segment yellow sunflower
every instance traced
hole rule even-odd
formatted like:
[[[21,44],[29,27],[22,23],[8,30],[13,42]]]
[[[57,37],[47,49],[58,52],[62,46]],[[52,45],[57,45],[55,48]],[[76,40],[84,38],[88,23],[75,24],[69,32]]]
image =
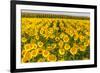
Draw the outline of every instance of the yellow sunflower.
[[[88,41],[84,42],[84,46],[89,46],[90,44],[90,40],[86,40]]]
[[[22,37],[21,41],[24,43],[28,40],[24,37]]]
[[[77,54],[78,50],[78,48],[74,47],[73,46],[70,50],[70,53],[73,55]]]
[[[61,39],[59,37],[55,37],[55,40],[58,41]]]
[[[38,54],[38,49],[34,49],[36,50],[32,50],[31,53],[32,57],[36,57]]]
[[[50,54],[49,51],[45,50],[43,50],[42,53],[43,57],[46,57]]]
[[[25,44],[24,47],[25,50],[30,50],[34,48],[33,44]]]
[[[80,44],[79,50],[81,51],[85,51],[86,49],[86,47],[81,45]]]
[[[45,59],[44,58],[40,58],[39,60],[38,58],[38,62],[45,62]]]
[[[38,54],[42,54],[43,50],[42,48],[38,48]]]
[[[74,40],[77,40],[79,36],[77,33],[75,33],[74,38]]]
[[[41,47],[43,47],[43,42],[39,41],[41,42],[38,42],[38,46]]]
[[[57,43],[53,43],[52,45],[52,49],[55,49],[57,45],[55,44]]]
[[[61,33],[60,36],[61,40],[63,38],[65,34],[63,33]]]
[[[59,53],[60,55],[64,55],[65,53],[65,49],[59,49]]]
[[[22,56],[26,54],[27,50],[22,50],[21,55],[22,53]]]
[[[63,39],[64,42],[68,42],[69,40],[69,38],[66,34]]]
[[[47,61],[51,62],[55,62],[57,59],[58,58],[54,55],[52,54],[47,57]]]
[[[64,48],[65,50],[69,50],[70,49],[70,45],[69,44],[65,44]]]
[[[22,62],[24,63],[30,60],[32,57],[30,52],[26,52],[24,56],[23,54]]]
[[[58,44],[60,48],[62,48],[64,43],[61,39]]]

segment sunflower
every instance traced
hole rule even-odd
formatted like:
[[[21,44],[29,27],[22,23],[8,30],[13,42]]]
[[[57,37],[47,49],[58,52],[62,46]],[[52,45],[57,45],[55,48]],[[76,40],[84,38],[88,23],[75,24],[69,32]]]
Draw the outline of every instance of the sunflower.
[[[60,55],[64,55],[65,53],[65,49],[59,49],[59,53]]]
[[[30,60],[32,57],[30,52],[26,52],[24,56],[23,54],[22,62],[24,63]]]
[[[38,54],[42,54],[43,50],[42,48],[38,48]]]
[[[79,36],[77,33],[75,33],[74,38],[74,40],[77,40]]]
[[[44,28],[41,28],[40,30],[40,34],[43,35],[45,33]]]
[[[34,49],[36,50],[32,50],[31,53],[32,57],[36,57],[38,54],[38,49]]]
[[[26,55],[24,54],[28,51],[26,50],[22,50],[21,54],[23,55],[21,56]]]
[[[55,40],[58,41],[61,39],[59,37],[55,37]]]
[[[53,50],[54,49],[55,49],[57,45],[55,44],[57,43],[54,43],[51,45]]]
[[[84,40],[84,36],[83,35],[79,35],[79,38],[81,42]]]
[[[60,48],[62,48],[64,43],[61,39],[58,44]]]
[[[78,50],[76,47],[72,47],[70,50],[70,53],[73,55],[77,54]]]
[[[60,36],[61,40],[65,35],[64,33],[61,33]]]
[[[38,46],[41,47],[43,46],[43,42],[39,41],[41,42],[38,42]]]
[[[32,45],[32,49],[37,49],[37,44],[33,43],[30,45]]]
[[[42,53],[43,57],[46,57],[50,54],[49,51],[45,50],[43,50]]]
[[[90,40],[86,40],[88,41],[84,42],[84,46],[89,46],[90,44]]]
[[[70,45],[69,44],[65,44],[64,48],[65,50],[69,50],[70,49]]]
[[[84,52],[86,49],[86,47],[81,45],[80,44],[79,50]]]
[[[45,62],[45,59],[44,58],[40,58],[39,60],[38,58],[38,62]]]
[[[39,40],[39,36],[37,34],[35,37],[36,40]]]
[[[24,47],[25,50],[30,50],[34,48],[34,45],[32,44],[25,44]]]
[[[57,59],[58,58],[54,55],[52,54],[47,57],[47,61],[51,62],[55,62]]]
[[[47,48],[47,50],[51,51],[53,49],[51,45],[48,45]]]
[[[69,38],[66,34],[63,39],[64,42],[68,42],[69,40]]]
[[[27,39],[24,37],[23,36],[21,40],[23,43],[27,42]]]

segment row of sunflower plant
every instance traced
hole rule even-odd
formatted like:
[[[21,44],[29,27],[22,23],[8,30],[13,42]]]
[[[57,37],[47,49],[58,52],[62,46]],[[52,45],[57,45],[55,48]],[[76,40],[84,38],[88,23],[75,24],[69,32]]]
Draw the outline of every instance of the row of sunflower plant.
[[[90,57],[90,23],[89,19],[74,19],[56,18],[39,18],[33,17],[35,18],[26,17],[22,17],[21,20],[21,57],[22,63],[35,62],[49,62],[62,61],[79,60],[88,60]]]

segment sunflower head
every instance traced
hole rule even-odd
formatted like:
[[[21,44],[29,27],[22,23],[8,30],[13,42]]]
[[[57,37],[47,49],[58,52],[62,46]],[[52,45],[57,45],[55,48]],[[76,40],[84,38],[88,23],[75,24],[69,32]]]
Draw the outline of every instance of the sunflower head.
[[[43,57],[46,57],[50,54],[49,51],[45,50],[43,50],[42,53]]]
[[[70,45],[69,44],[65,44],[64,48],[65,50],[69,50],[70,49]]]
[[[64,42],[68,42],[69,40],[69,39],[68,35],[65,35],[63,39]]]
[[[41,42],[38,42],[38,46],[41,47],[43,47],[43,42],[39,41]]]
[[[65,53],[65,49],[59,49],[59,53],[60,55],[64,55]]]
[[[70,50],[70,53],[73,55],[77,54],[78,50],[78,48],[74,47],[73,46]]]
[[[36,49],[34,50],[32,50],[31,53],[32,57],[36,57],[38,54],[38,50]]]
[[[55,55],[52,54],[47,57],[47,61],[51,62],[55,62],[57,59]]]
[[[24,37],[22,37],[21,41],[24,43],[28,40]]]

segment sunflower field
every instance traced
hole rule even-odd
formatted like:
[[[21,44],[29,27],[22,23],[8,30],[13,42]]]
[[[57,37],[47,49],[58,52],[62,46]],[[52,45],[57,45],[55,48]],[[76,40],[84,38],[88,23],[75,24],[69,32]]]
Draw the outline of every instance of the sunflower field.
[[[86,60],[90,59],[90,21],[89,17],[81,17],[69,16],[59,15],[41,14],[37,14],[31,13],[33,14],[22,13],[21,22],[21,59],[22,63],[46,62],[66,61],[75,60]]]

